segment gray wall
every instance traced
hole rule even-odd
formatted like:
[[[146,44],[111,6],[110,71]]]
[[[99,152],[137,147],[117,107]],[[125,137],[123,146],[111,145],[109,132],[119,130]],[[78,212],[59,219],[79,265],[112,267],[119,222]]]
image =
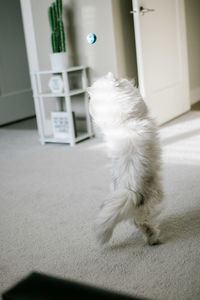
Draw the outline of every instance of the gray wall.
[[[20,0],[11,1],[13,0],[8,0],[6,1],[0,1],[0,35],[1,39],[0,46],[0,125],[2,125],[35,115],[30,79],[25,44],[21,12],[20,7]]]
[[[188,60],[189,66],[189,78],[190,90],[191,102],[194,103],[200,100],[200,1],[198,0],[185,0],[186,25],[187,35]]]

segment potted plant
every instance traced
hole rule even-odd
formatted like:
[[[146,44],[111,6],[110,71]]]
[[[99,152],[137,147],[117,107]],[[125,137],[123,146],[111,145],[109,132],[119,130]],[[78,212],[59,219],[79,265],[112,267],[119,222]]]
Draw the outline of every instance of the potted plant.
[[[66,53],[65,36],[64,27],[62,17],[63,10],[62,5],[62,0],[56,0],[56,1],[52,3],[50,7],[48,9],[48,16],[51,29],[51,42],[53,54],[50,54],[50,58],[52,69],[56,71],[66,69],[67,67],[67,57]]]

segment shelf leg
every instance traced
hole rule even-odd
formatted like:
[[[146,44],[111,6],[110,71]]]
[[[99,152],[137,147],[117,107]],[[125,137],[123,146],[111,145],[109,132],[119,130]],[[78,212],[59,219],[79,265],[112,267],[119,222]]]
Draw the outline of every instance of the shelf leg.
[[[65,96],[66,112],[67,110],[69,121],[69,129],[71,141],[70,140],[70,145],[73,146],[75,145],[75,136],[74,125],[72,113],[71,102],[71,97],[69,95],[69,90],[68,75],[66,75],[66,71],[63,71],[62,73],[64,86]]]
[[[71,147],[75,146],[75,140],[71,140],[70,145]]]
[[[87,128],[87,132],[90,136],[90,138],[93,134],[91,125],[91,121],[89,112],[88,99],[88,95],[86,91],[84,97],[84,101],[86,116]],[[85,67],[82,71],[82,82],[83,88],[85,91],[88,86],[86,74],[86,70]]]
[[[36,113],[36,118],[37,124],[39,135],[40,141],[43,146],[44,144],[44,133],[43,135],[44,130],[42,121],[41,110],[41,106],[40,99],[37,95],[38,91],[41,87],[40,86],[39,79],[37,75],[33,74],[32,76],[33,80],[33,94],[34,102]]]

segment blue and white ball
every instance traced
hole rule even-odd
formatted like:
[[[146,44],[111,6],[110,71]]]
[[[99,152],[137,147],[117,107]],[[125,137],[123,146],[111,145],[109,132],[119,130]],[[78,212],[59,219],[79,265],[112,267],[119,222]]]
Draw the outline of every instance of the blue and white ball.
[[[96,34],[92,33],[89,33],[87,36],[87,40],[89,44],[94,44],[95,43],[97,39]]]

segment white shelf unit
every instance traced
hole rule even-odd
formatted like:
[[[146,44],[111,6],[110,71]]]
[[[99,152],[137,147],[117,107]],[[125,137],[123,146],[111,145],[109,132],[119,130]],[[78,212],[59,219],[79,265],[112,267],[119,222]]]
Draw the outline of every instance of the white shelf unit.
[[[69,144],[73,147],[76,143],[91,137],[93,136],[88,106],[88,96],[86,91],[87,85],[86,67],[82,66],[78,66],[59,71],[54,71],[50,70],[44,71],[36,71],[32,73],[33,77],[34,87],[34,93],[33,93],[36,112],[36,115],[40,140],[42,144],[47,143],[64,143]],[[55,138],[53,134],[46,136],[44,130],[44,121],[45,123],[44,115],[45,115],[43,102],[44,98],[50,98],[52,97],[56,98],[58,102],[60,98],[64,98],[65,107],[69,122],[69,138]],[[82,95],[84,103],[84,110],[86,125],[86,132],[78,132],[76,136],[75,131],[72,109],[72,97],[76,95]],[[41,76],[47,74],[58,74],[62,76],[64,88],[64,92],[56,94],[49,92],[43,92],[41,78]],[[80,88],[71,89],[69,80],[70,76],[73,72],[80,72],[81,83],[79,85],[82,87]],[[76,101],[75,98],[73,101]]]

